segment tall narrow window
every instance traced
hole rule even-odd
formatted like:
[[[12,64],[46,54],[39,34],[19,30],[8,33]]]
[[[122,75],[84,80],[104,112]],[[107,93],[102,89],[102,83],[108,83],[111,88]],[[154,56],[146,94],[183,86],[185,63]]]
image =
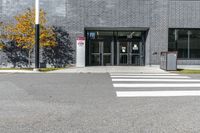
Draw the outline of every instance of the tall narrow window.
[[[194,32],[193,30],[190,36],[190,58],[200,58],[200,30],[195,30]]]

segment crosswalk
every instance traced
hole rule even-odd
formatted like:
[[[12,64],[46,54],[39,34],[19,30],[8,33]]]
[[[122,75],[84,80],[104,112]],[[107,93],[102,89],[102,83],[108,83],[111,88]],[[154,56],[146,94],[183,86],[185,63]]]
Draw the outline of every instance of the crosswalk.
[[[119,74],[115,73],[111,73],[110,76],[112,80],[113,86],[115,88],[117,97],[160,97],[189,96],[200,96],[200,79],[193,79],[190,77],[177,74],[173,74],[169,73],[165,74],[131,74],[121,73]]]

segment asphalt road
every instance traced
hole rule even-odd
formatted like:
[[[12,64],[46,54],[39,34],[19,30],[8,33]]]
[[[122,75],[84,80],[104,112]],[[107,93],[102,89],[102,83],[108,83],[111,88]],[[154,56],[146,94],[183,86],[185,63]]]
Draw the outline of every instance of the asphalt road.
[[[112,79],[109,74],[0,74],[0,133],[200,133],[200,97],[137,97],[121,98],[116,96],[116,91],[131,90],[131,88],[114,88]],[[194,76],[189,76],[193,79],[200,79],[199,74]],[[183,87],[178,89],[191,90],[191,87],[185,88]],[[148,90],[148,88],[139,88],[142,90]],[[162,90],[162,87],[155,89]],[[176,89],[178,88],[170,88],[170,90]],[[195,88],[197,91],[200,88]]]

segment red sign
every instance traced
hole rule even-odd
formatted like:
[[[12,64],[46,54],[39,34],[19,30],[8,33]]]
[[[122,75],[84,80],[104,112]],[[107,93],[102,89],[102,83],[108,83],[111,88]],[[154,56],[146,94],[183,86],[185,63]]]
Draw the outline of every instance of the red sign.
[[[85,37],[84,36],[81,36],[77,37],[77,40],[85,40]]]
[[[84,46],[85,44],[85,37],[81,36],[79,37],[77,37],[77,45],[80,46]]]

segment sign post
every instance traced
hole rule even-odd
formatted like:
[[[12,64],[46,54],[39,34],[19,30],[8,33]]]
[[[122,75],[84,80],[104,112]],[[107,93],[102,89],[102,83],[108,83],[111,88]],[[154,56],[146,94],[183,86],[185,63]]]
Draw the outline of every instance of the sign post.
[[[39,56],[40,42],[40,22],[39,24],[40,11],[39,0],[35,0],[35,69],[36,71],[39,67],[39,58],[40,60]]]
[[[77,36],[76,45],[76,67],[85,67],[85,45],[86,45],[85,41],[85,37],[83,36],[79,36],[78,38]]]

